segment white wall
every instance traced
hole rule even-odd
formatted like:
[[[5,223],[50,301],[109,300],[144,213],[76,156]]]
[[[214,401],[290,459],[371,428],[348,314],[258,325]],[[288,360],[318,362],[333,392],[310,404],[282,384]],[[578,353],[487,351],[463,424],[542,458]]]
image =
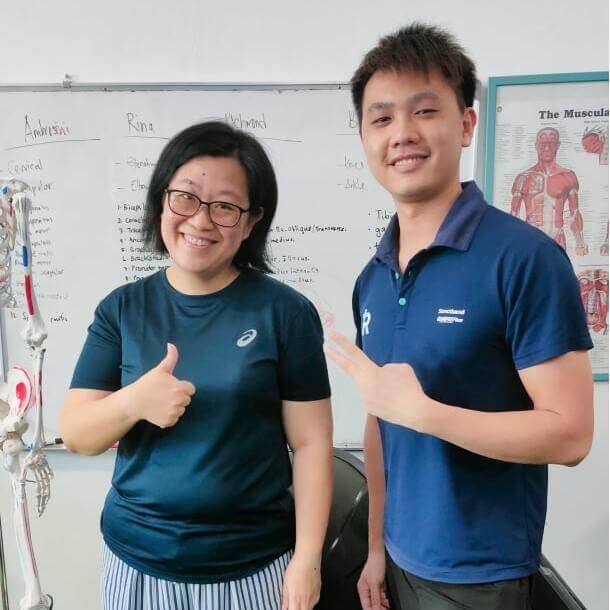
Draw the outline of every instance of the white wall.
[[[483,81],[490,75],[601,70],[608,69],[608,6],[604,0],[573,2],[550,0],[515,0],[510,3],[484,1],[430,0],[310,0],[306,2],[270,0],[266,2],[185,0],[174,2],[124,0],[120,2],[69,0],[16,2],[3,2],[3,34],[0,41],[3,61],[0,66],[0,82],[59,82],[67,71],[81,81],[215,81],[310,82],[347,80],[365,51],[375,43],[378,37],[415,18],[443,25],[455,32],[477,63]]]
[[[69,0],[19,2],[14,0],[3,4],[3,32],[0,38],[0,84],[60,82],[66,72],[81,82],[332,82],[347,81],[365,51],[381,36],[416,18],[446,26],[456,34],[478,64],[479,77],[483,83],[492,75],[608,70],[608,6],[605,0],[571,2],[516,0],[510,3],[488,1],[426,0],[348,0],[295,2],[273,0],[263,3],[229,0],[214,3],[195,0],[173,2],[124,0],[120,2]],[[575,469],[552,467],[548,519],[543,552],[590,609],[608,609],[608,385],[596,384],[595,402],[597,426],[594,448],[588,460]],[[99,559],[97,527],[99,510],[110,475],[112,454],[93,459],[54,453],[50,457],[56,473],[49,512],[32,527],[45,589],[54,594],[61,610],[89,610],[97,607]],[[10,499],[6,477],[0,476],[0,505],[8,562],[9,590],[12,610],[17,609],[21,586],[10,524]]]

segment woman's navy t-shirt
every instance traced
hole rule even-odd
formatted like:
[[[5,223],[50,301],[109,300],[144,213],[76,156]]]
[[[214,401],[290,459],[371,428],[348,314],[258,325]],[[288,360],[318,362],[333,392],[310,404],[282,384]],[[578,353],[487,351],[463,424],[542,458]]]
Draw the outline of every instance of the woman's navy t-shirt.
[[[294,505],[288,490],[291,484],[291,468],[282,422],[282,400],[311,401],[326,398],[330,395],[327,370],[322,348],[323,334],[318,314],[312,304],[295,290],[257,271],[242,272],[231,284],[214,294],[191,296],[176,291],[168,282],[164,271],[116,289],[98,305],[70,387],[115,391],[135,381],[164,359],[167,341],[176,345],[180,356],[173,375],[194,384],[196,392],[182,419],[174,426],[163,430],[146,421],[140,421],[120,441],[113,478],[102,516],[102,532],[107,545],[123,561],[146,574],[174,581],[204,583],[227,581],[254,573],[294,545]]]

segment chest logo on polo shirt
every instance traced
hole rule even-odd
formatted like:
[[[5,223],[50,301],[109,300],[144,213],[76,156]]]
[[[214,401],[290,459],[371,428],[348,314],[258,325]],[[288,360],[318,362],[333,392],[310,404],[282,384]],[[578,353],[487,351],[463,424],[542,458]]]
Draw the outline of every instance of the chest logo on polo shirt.
[[[369,334],[369,326],[371,322],[372,317],[370,313],[366,307],[362,315],[361,326],[361,335],[364,336]]]
[[[446,324],[463,323],[466,310],[464,309],[443,308],[439,308],[437,317],[435,322],[442,324]]]
[[[257,335],[257,331],[254,329],[249,329],[242,334],[237,341],[236,344],[239,347],[244,347],[251,343],[255,339]]]

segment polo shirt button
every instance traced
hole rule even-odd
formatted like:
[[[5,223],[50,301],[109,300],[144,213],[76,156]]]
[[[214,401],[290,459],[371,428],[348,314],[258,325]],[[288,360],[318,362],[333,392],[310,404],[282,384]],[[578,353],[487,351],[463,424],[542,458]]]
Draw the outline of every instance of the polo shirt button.
[[[395,274],[395,278],[398,279],[400,278],[400,275],[397,271]]]
[[[406,298],[402,297],[398,300],[399,305],[404,306],[406,303]]]

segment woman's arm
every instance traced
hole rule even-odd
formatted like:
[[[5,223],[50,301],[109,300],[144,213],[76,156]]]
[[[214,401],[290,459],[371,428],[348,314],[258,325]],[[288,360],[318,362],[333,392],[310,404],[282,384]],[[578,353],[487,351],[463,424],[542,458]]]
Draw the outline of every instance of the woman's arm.
[[[169,343],[166,357],[155,367],[142,376],[137,381],[114,392],[88,389],[71,389],[60,413],[60,433],[64,443],[70,451],[90,455],[96,455],[105,451],[122,438],[139,420],[146,420],[162,428],[174,426],[184,413],[195,391],[194,387],[190,382],[177,380],[172,374],[178,359],[178,353],[175,346]]]
[[[294,556],[286,572],[284,584],[283,609],[313,608],[320,595],[320,572],[321,554],[327,527],[332,494],[332,422],[330,398],[316,401],[303,402],[283,401],[283,423],[288,442],[293,451],[293,479],[296,513],[296,544]]]
[[[97,455],[107,450],[130,430],[136,422],[129,414],[126,404],[125,388],[115,392],[86,389],[71,389],[61,409],[59,419],[59,426],[60,434],[65,445],[71,452],[89,455]]]

